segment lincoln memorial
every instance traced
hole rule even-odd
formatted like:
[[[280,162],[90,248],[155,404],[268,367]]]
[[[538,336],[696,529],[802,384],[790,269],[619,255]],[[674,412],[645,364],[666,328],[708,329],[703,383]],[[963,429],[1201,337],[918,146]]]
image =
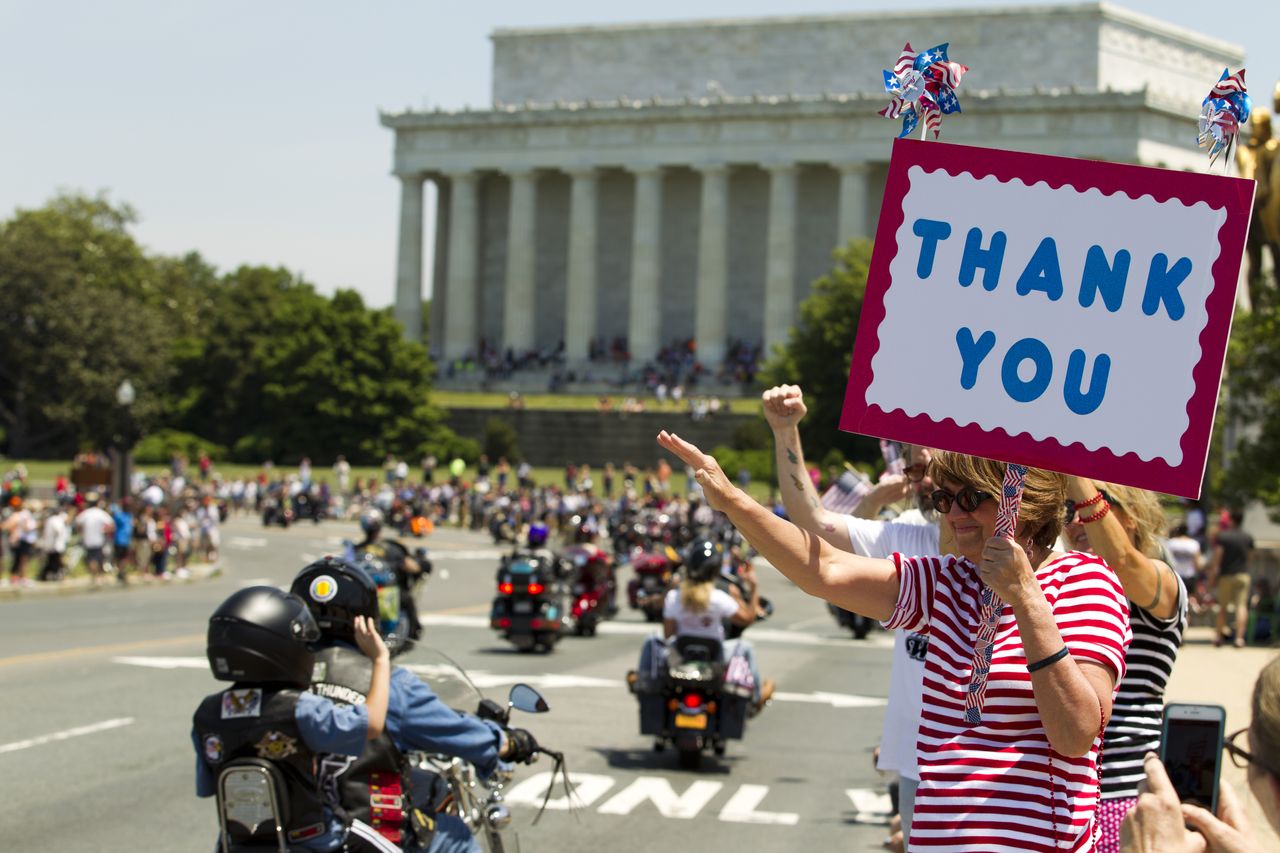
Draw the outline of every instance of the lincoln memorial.
[[[395,133],[393,172],[402,183],[396,313],[411,338],[420,330],[424,273],[432,277],[430,341],[434,355],[452,360],[475,352],[480,342],[518,352],[563,344],[569,365],[586,361],[592,340],[625,339],[634,364],[643,364],[668,342],[694,338],[703,363],[718,364],[730,341],[782,343],[813,280],[829,269],[834,246],[874,234],[891,143],[901,124],[876,115],[886,103],[881,70],[891,66],[907,40],[919,51],[948,40],[951,58],[971,67],[957,91],[964,113],[943,117],[941,145],[949,142],[1203,171],[1208,159],[1195,145],[1200,102],[1223,68],[1243,65],[1243,49],[1112,5],[1092,3],[1031,8],[867,13],[823,16],[494,31],[492,105],[481,110],[383,112],[380,121]],[[435,185],[434,234],[424,234],[425,182]],[[424,270],[424,240],[434,241],[434,263]]]

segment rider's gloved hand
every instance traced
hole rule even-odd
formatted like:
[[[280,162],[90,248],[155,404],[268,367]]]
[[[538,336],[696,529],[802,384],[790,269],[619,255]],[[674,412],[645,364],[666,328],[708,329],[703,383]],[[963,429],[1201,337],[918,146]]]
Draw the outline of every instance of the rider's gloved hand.
[[[515,763],[523,762],[530,763],[537,753],[538,745],[533,736],[526,730],[513,728],[506,731],[507,744],[500,758]]]

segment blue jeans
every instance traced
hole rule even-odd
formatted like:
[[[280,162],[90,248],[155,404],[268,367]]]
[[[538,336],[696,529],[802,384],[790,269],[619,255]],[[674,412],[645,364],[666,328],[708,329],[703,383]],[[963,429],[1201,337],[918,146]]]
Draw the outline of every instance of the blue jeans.
[[[464,822],[458,817],[451,815],[439,815],[436,819],[436,828],[427,853],[481,853],[481,847]]]
[[[655,633],[645,638],[641,650],[638,672],[642,686],[649,679],[657,679],[665,667],[669,647],[666,640]],[[725,640],[722,644],[723,657],[726,664],[733,655],[741,656],[746,662],[752,674],[754,683],[753,698],[756,703],[760,702],[762,681],[752,644],[743,638],[732,640]]]

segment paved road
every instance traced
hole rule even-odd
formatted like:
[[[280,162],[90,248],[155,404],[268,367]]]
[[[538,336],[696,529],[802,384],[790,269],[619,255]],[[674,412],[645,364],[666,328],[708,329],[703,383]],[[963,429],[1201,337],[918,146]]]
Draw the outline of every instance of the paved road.
[[[771,570],[761,574],[778,611],[772,622],[749,629],[764,673],[778,679],[780,695],[721,760],[708,757],[699,772],[678,771],[673,753],[656,753],[638,732],[636,704],[621,682],[649,626],[626,610],[592,639],[567,638],[549,657],[520,654],[505,646],[486,626],[498,551],[484,537],[445,529],[430,539],[437,574],[425,591],[429,643],[460,662],[490,695],[499,696],[518,679],[541,688],[553,712],[520,720],[546,744],[565,750],[586,809],[549,811],[536,828],[531,824],[549,766],[521,767],[510,796],[523,851],[649,850],[675,843],[697,850],[879,849],[888,802],[869,758],[882,724],[890,653],[886,633],[860,643],[841,635],[821,604],[805,596]],[[307,559],[335,550],[355,526],[338,523],[267,531],[245,519],[225,526],[224,574],[210,581],[0,603],[0,690],[6,698],[0,731],[1,849],[19,851],[208,851],[216,833],[213,806],[193,794],[189,717],[202,696],[218,688],[202,660],[207,615],[230,591],[250,583],[286,584]],[[396,662],[413,665],[414,652]]]

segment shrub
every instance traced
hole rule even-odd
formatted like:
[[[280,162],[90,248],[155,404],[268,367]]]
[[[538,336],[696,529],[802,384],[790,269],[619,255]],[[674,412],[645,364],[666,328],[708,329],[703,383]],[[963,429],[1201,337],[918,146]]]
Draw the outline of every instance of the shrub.
[[[168,464],[175,455],[184,456],[193,462],[197,459],[202,451],[206,453],[214,460],[225,460],[228,456],[226,448],[190,433],[172,429],[163,429],[144,437],[134,449],[134,458],[138,463],[149,464]]]

